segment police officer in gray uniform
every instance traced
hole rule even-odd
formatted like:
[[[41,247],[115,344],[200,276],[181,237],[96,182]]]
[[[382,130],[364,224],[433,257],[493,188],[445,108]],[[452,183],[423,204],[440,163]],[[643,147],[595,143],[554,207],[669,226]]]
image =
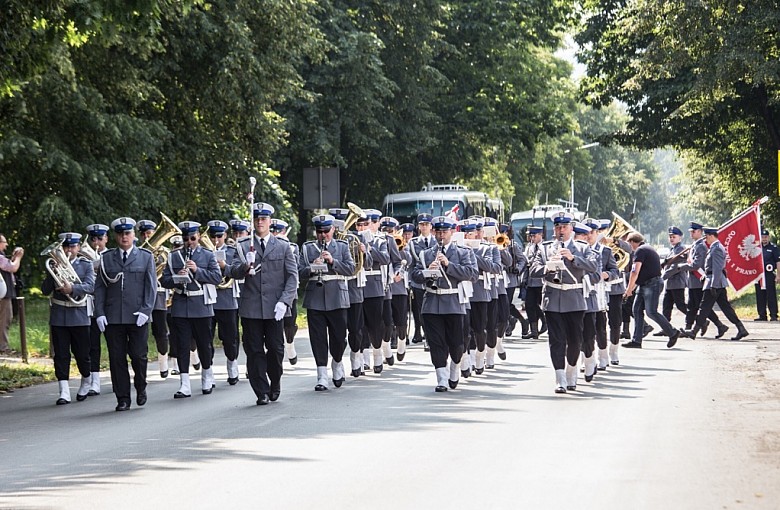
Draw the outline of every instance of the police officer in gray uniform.
[[[350,305],[348,288],[346,278],[354,274],[355,264],[346,241],[333,239],[335,219],[330,215],[317,215],[312,220],[317,237],[316,241],[308,241],[302,246],[298,272],[300,280],[307,280],[303,305],[307,310],[307,315],[311,347],[317,367],[317,381],[315,391],[328,391],[327,361],[329,351],[332,358],[333,383],[337,388],[341,386],[346,378],[342,359],[346,344],[347,311]]]
[[[703,287],[704,296],[693,329],[682,333],[690,338],[695,338],[716,303],[729,321],[737,326],[738,332],[731,340],[737,341],[749,334],[737,316],[727,297],[726,289],[728,285],[725,269],[726,259],[726,251],[718,239],[718,228],[704,227],[705,241],[709,244],[709,248],[704,265],[705,279]]]
[[[527,313],[529,322],[529,332],[522,335],[522,339],[538,339],[539,335],[547,331],[546,320],[541,305],[543,285],[543,278],[539,277],[535,277],[530,274],[530,265],[540,250],[543,239],[543,227],[531,225],[527,225],[526,230],[528,243],[525,249],[525,256],[528,262],[528,271],[526,277],[526,296],[525,300]],[[538,326],[541,320],[541,328]]]
[[[189,373],[190,359],[189,354],[191,342],[194,338],[201,364],[201,388],[204,395],[211,394],[215,386],[212,365],[214,348],[213,347],[212,322],[214,314],[213,306],[217,299],[216,285],[220,283],[222,275],[213,252],[200,245],[200,223],[192,221],[182,221],[178,225],[184,239],[184,247],[171,253],[161,279],[162,286],[173,290],[171,313],[180,375],[180,388],[174,395],[175,399],[187,398],[191,396],[191,390]]]
[[[432,219],[432,225],[436,236],[437,244],[423,252],[413,266],[411,273],[412,280],[426,286],[422,307],[422,321],[437,379],[436,392],[444,392],[457,387],[460,376],[460,364],[464,349],[462,331],[467,299],[462,282],[477,282],[479,272],[472,250],[452,244],[452,231],[455,227],[454,221],[444,216],[439,216]],[[451,358],[449,368],[447,366],[447,357]]]
[[[236,257],[236,247],[226,244],[228,224],[220,220],[212,220],[207,223],[207,233],[215,248],[214,255],[223,276],[222,281],[217,287],[217,299],[213,306],[214,314],[211,324],[211,337],[218,331],[226,358],[227,381],[229,385],[236,385],[239,379],[238,356],[239,343],[238,328],[238,304],[239,288],[237,280],[227,276],[229,269]]]
[[[599,361],[598,370],[605,370],[607,361],[613,365],[619,365],[619,358],[618,354],[622,323],[622,302],[626,284],[625,279],[617,264],[615,257],[611,248],[605,244],[604,236],[610,225],[610,220],[599,220],[599,226],[595,241],[598,245],[590,244],[599,247],[596,251],[601,253],[602,267],[602,277],[608,289],[607,320],[609,327],[608,359],[601,350],[603,345],[599,344]]]
[[[700,309],[703,297],[704,273],[704,265],[708,250],[703,231],[704,226],[692,220],[688,229],[693,241],[686,262],[679,266],[680,270],[688,273],[687,283],[688,287],[688,297],[685,330],[691,329],[696,321],[697,315]],[[711,310],[699,331],[702,336],[706,333],[710,321],[715,324],[718,332],[715,338],[721,338],[729,328],[723,324],[715,312]]]
[[[391,301],[392,326],[389,334],[392,339],[391,348],[397,348],[397,355],[400,362],[404,359],[406,351],[406,333],[408,317],[408,271],[411,266],[412,257],[408,250],[400,250],[395,236],[399,226],[398,221],[390,217],[381,218],[380,226],[387,235],[392,271],[388,276]],[[392,359],[392,352],[388,356]],[[384,352],[386,359],[388,353]]]
[[[117,402],[116,411],[125,411],[131,409],[130,379],[126,357],[130,356],[137,396],[136,401],[140,407],[147,402],[146,392],[148,321],[151,316],[157,292],[157,281],[154,257],[150,251],[134,246],[135,236],[134,226],[136,222],[132,218],[122,217],[114,220],[111,224],[118,247],[107,251],[102,255],[100,267],[95,286],[95,307],[96,323],[101,331],[105,333],[108,348],[112,383]]]
[[[67,232],[59,235],[62,248],[67,256],[73,269],[78,277],[78,282],[68,282],[59,287],[49,272],[41,285],[42,295],[50,295],[50,315],[51,337],[54,355],[55,375],[58,381],[60,394],[55,404],[61,405],[71,403],[70,391],[68,383],[72,350],[79,371],[82,377],[80,386],[76,397],[78,402],[86,399],[91,386],[91,375],[89,354],[90,342],[90,324],[91,302],[89,298],[94,290],[94,271],[92,262],[78,257],[81,235],[77,233]]]
[[[530,277],[543,277],[544,281],[542,306],[546,316],[549,334],[550,355],[556,375],[556,393],[564,393],[568,390],[576,390],[577,365],[583,338],[583,317],[586,305],[583,293],[583,279],[586,273],[597,271],[599,266],[596,256],[586,242],[572,240],[572,214],[562,211],[553,218],[555,239],[543,243],[531,262]]]
[[[283,318],[283,327],[285,339],[285,348],[286,356],[291,365],[295,365],[298,360],[294,342],[295,336],[298,330],[297,321],[297,293],[290,307],[291,313]],[[296,269],[299,263],[300,253],[299,248],[296,244],[289,241],[288,234],[289,224],[281,219],[272,218],[271,223],[270,230],[273,235],[287,241],[293,253],[295,259]]]
[[[666,319],[670,321],[673,308],[675,307],[686,316],[687,312],[687,306],[685,300],[685,290],[687,287],[687,280],[688,272],[681,270],[680,266],[686,262],[686,257],[679,255],[686,249],[682,242],[683,231],[675,226],[670,226],[668,230],[669,239],[671,245],[669,254],[662,263],[662,278],[665,282],[665,291],[662,303],[662,313]],[[654,336],[661,336],[664,334],[662,330],[660,333],[655,333]]]
[[[280,396],[284,354],[284,317],[292,313],[292,305],[298,289],[298,269],[295,263],[295,257],[288,241],[271,235],[270,228],[274,208],[266,203],[257,203],[253,205],[254,225],[254,235],[238,242],[238,259],[234,260],[229,272],[230,276],[245,278],[239,310],[243,331],[244,350],[247,356],[247,371],[251,386],[257,397],[257,405],[264,405],[277,400]]]
[[[151,326],[152,334],[155,339],[158,355],[158,364],[161,378],[166,379],[169,373],[168,356],[170,346],[169,333],[167,323],[167,302],[170,291],[162,287],[158,284],[158,288],[155,303],[150,322]],[[154,232],[157,227],[156,223],[150,220],[141,220],[137,222],[136,228],[138,232],[138,245],[144,247],[146,242],[153,236]],[[156,260],[156,265],[161,262]]]
[[[420,253],[436,244],[435,238],[431,232],[432,228],[431,223],[432,219],[432,215],[425,213],[420,213],[417,217],[417,226],[420,232],[419,236],[413,238],[408,245],[409,250],[413,258],[413,262],[418,262]],[[419,343],[423,342],[421,311],[422,303],[424,295],[424,285],[411,280],[410,285],[412,293],[412,313],[415,327],[415,331],[412,339],[412,343]]]
[[[102,332],[98,327],[96,320],[97,316],[95,315],[93,310],[90,329],[90,352],[91,378],[91,385],[88,395],[93,396],[100,395],[101,388],[100,375],[101,343],[101,338]],[[88,245],[100,256],[107,251],[107,238],[109,230],[109,226],[102,224],[91,224],[86,227],[88,235]],[[100,259],[92,263],[97,278],[100,267]],[[93,309],[94,307],[94,294],[93,296]]]

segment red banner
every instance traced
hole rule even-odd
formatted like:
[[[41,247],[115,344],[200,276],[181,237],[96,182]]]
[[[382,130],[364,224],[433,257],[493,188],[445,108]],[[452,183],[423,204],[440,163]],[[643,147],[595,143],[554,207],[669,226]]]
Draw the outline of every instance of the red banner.
[[[763,255],[760,233],[760,213],[758,205],[754,205],[719,228],[719,239],[726,251],[726,271],[728,280],[735,291],[739,292],[761,278],[764,272]]]

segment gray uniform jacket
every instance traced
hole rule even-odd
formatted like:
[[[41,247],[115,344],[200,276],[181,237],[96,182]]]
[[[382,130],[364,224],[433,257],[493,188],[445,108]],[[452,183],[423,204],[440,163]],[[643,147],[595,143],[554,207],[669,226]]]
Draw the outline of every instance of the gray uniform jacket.
[[[105,316],[109,324],[136,324],[137,318],[134,313],[139,312],[151,317],[157,291],[157,280],[154,257],[150,251],[143,248],[133,247],[125,263],[122,262],[122,251],[118,249],[110,249],[102,254],[100,270],[95,279],[95,317]]]
[[[541,244],[529,243],[525,249],[525,256],[527,260],[526,283],[526,287],[535,288],[541,288],[543,285],[543,278],[539,277],[535,277],[530,274],[530,267],[536,255],[541,249]]]
[[[479,247],[473,249],[474,254],[479,271],[478,280],[474,283],[473,295],[470,302],[488,302],[497,297],[497,291],[492,277],[502,271],[501,259],[497,249],[493,250],[495,246],[483,242]],[[485,281],[491,281],[489,288],[485,288]]]
[[[263,253],[261,253],[259,240],[255,235],[255,274],[250,277],[248,265],[243,261],[250,250],[250,238],[243,238],[236,247],[241,252],[233,260],[229,268],[228,276],[244,279],[239,309],[240,317],[251,319],[275,319],[275,305],[280,301],[287,306],[286,317],[298,311],[291,311],[291,306],[297,295],[299,279],[295,253],[286,239],[271,236]]]
[[[452,242],[444,252],[449,261],[448,265],[444,270],[446,277],[439,277],[436,282],[439,292],[450,292],[450,289],[457,289],[459,281],[472,281],[476,287],[479,274],[475,256],[471,249],[458,246]],[[460,302],[458,292],[439,293],[426,286],[422,306],[422,314],[452,314],[465,315],[466,305]],[[411,275],[412,280],[423,285],[426,280],[422,272],[435,260],[438,252],[438,246],[435,246],[421,253],[420,260],[415,263]]]
[[[626,283],[617,265],[612,249],[608,246],[598,243],[592,249],[601,255],[601,272],[605,272],[609,275],[605,281],[609,284],[609,295],[620,295],[624,294],[626,287]]]
[[[703,237],[694,242],[689,253],[687,262],[679,265],[680,271],[685,271],[689,273],[687,280],[688,288],[695,289],[700,289],[704,286],[701,278],[704,274],[704,265],[708,250],[705,240]]]
[[[42,284],[41,289],[43,295],[52,294],[50,301],[50,325],[60,327],[83,326],[89,326],[91,322],[86,301],[80,306],[72,303],[66,295],[55,290],[55,283],[53,277],[48,273]],[[82,283],[72,285],[71,298],[79,300],[94,292],[95,278],[93,263],[77,257],[72,263],[73,268]]]
[[[366,276],[362,275],[358,275],[354,276],[347,277],[350,305],[364,302],[364,291],[365,284],[361,286],[358,286],[358,279]],[[361,243],[365,248],[365,252],[363,255],[363,268],[369,268],[373,266],[373,260],[370,248],[366,242],[359,238]]]
[[[522,285],[521,276],[526,272],[528,261],[519,244],[512,242],[505,249],[500,251],[502,263],[508,279],[504,283],[506,288],[515,288]]]
[[[726,288],[728,284],[725,271],[726,252],[721,243],[716,240],[709,248],[704,264],[705,280],[702,290],[707,290],[713,288],[717,289]]]
[[[195,280],[188,283],[185,290],[182,285],[175,285],[172,275],[178,273],[185,265],[185,249],[176,250],[170,254],[168,262],[161,278],[161,286],[174,290],[171,309],[171,316],[175,318],[194,318],[213,317],[213,304],[206,304],[204,284],[209,285],[216,285],[221,282],[222,274],[213,252],[199,246],[191,253],[191,258],[199,269],[189,276]]]
[[[411,267],[412,260],[412,256],[406,249],[399,252],[400,260],[405,261],[405,265],[400,262],[393,263],[392,268],[391,278],[398,274],[402,277],[398,282],[391,281],[390,286],[391,295],[408,295],[407,282],[409,279],[408,272]]]
[[[420,254],[425,250],[436,245],[437,243],[434,236],[430,235],[429,237],[419,236],[412,238],[408,244],[407,248],[412,256],[412,262],[416,264],[419,259]],[[410,277],[410,286],[419,289],[423,289],[425,285],[412,281]]]
[[[564,263],[568,271],[554,272],[545,272],[545,264],[557,251],[559,245],[558,241],[547,241],[542,244],[531,264],[530,275],[534,277],[542,277],[544,281],[542,308],[546,311],[563,313],[587,310],[583,294],[582,281],[586,273],[596,271],[601,268],[595,253],[586,242],[571,239],[562,244],[570,250],[574,258],[570,261],[564,259]],[[561,284],[574,286],[570,288],[557,288],[553,280],[557,273],[560,277]]]
[[[385,296],[386,292],[386,279],[382,277],[387,273],[381,268],[390,264],[390,257],[387,243],[384,239],[375,237],[369,244],[372,263],[372,266],[365,266],[366,270],[366,284],[363,290],[364,298],[371,298]]]
[[[685,262],[685,258],[679,258],[678,262],[668,265],[663,268],[662,276],[665,281],[665,287],[670,290],[679,289],[685,289],[687,286],[687,280],[688,272],[681,270],[680,266]],[[667,260],[682,252],[686,247],[681,243],[678,244],[672,248],[666,259]]]
[[[237,286],[235,279],[231,280],[232,285],[226,289],[217,289],[217,300],[214,306],[214,310],[233,310],[238,309],[238,302],[234,288]],[[225,267],[221,271],[224,276],[230,278],[230,268],[234,261],[238,259],[237,252],[235,247],[223,244],[221,248],[217,250],[225,253]]]
[[[308,309],[320,311],[328,311],[349,308],[350,304],[346,277],[351,276],[355,268],[355,264],[346,241],[333,239],[324,247],[333,257],[333,264],[329,264],[327,271],[321,275],[311,271],[310,264],[321,255],[316,242],[312,241],[307,242],[302,246],[300,259],[298,267],[298,273],[301,280],[308,280],[306,285],[303,306]],[[322,285],[318,286],[319,281]]]

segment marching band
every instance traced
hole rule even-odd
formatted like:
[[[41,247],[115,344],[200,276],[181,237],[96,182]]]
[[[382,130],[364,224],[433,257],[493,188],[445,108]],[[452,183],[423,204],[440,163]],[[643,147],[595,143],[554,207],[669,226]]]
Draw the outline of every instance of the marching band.
[[[349,347],[350,375],[356,379],[403,362],[410,346],[424,342],[436,376],[435,392],[456,390],[461,379],[487,374],[508,357],[503,343],[519,320],[524,328],[516,337],[534,341],[547,332],[556,393],[576,392],[580,365],[587,383],[599,372],[619,364],[618,350],[626,298],[644,284],[631,264],[633,244],[611,237],[610,221],[588,218],[579,222],[564,209],[553,218],[554,239],[544,240],[542,227],[528,224],[524,244],[509,226],[487,217],[471,216],[458,221],[449,216],[417,215],[416,224],[403,224],[375,209],[335,208],[311,218],[316,237],[299,247],[287,239],[288,224],[275,217],[272,205],[252,202],[250,193],[252,220],[209,220],[203,233],[195,220],[175,224],[163,214],[160,222],[119,217],[108,226],[94,223],[86,228],[88,240],[81,244],[81,233],[65,232],[45,251],[48,273],[41,291],[50,296],[52,337],[60,406],[71,402],[68,380],[71,351],[81,375],[77,401],[100,394],[100,335],[105,333],[117,412],[131,409],[131,387],[126,357],[131,357],[137,406],[146,404],[147,339],[150,329],[156,341],[160,378],[178,374],[181,381],[175,399],[191,398],[190,366],[200,371],[202,394],[209,395],[216,387],[213,365],[215,333],[224,348],[228,386],[236,385],[240,378],[238,359],[241,342],[246,356],[246,376],[260,406],[280,399],[284,360],[295,366],[298,360],[295,344],[298,288],[303,287],[309,339],[317,373],[314,389],[319,392],[341,387],[347,379],[343,356]],[[672,347],[677,337],[704,334],[710,321],[716,324],[719,339],[727,328],[712,309],[715,302],[738,328],[737,341],[748,334],[727,303],[721,271],[723,253],[715,230],[691,222],[692,247],[684,248],[680,228],[670,227],[671,254],[661,264],[667,291],[662,315],[649,308],[646,313],[663,327]],[[645,336],[642,302],[634,305],[635,338]],[[685,328],[673,329],[669,322],[674,304],[686,314]],[[108,232],[114,232],[116,248],[106,249]],[[618,228],[621,239],[635,231]],[[519,297],[528,318],[514,304]]]

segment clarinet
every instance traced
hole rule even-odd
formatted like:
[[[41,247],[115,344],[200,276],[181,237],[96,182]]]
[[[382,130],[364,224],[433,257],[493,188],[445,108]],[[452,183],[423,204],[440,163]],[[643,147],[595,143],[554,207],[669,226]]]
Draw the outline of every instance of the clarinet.
[[[323,273],[322,271],[318,271],[318,277],[315,283],[317,287],[321,287],[324,285],[323,278]],[[326,246],[324,242],[319,242],[321,243],[318,243],[320,251],[320,256],[322,252],[326,250]]]

